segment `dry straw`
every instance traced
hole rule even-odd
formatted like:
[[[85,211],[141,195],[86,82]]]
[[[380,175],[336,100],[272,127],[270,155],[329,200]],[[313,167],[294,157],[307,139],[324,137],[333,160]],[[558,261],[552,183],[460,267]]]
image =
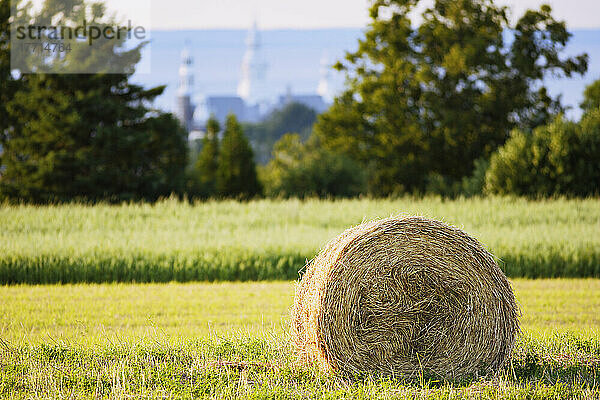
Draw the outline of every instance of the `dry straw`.
[[[322,369],[349,374],[366,373],[380,373],[396,376],[416,376],[425,371],[455,380],[468,375],[493,372],[502,367],[510,356],[516,336],[519,332],[518,309],[511,286],[491,255],[479,242],[461,230],[438,221],[420,217],[393,217],[363,224],[347,230],[327,245],[309,265],[297,289],[292,314],[292,338],[301,358],[307,362],[316,362]]]

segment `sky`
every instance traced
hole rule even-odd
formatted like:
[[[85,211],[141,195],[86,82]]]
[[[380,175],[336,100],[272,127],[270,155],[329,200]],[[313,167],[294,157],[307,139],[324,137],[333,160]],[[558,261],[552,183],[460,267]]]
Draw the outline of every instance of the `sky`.
[[[139,23],[147,24],[146,18],[147,10],[151,8],[151,28],[161,30],[224,29],[247,29],[254,19],[258,20],[261,29],[308,29],[342,27],[365,27],[369,21],[368,12],[370,0],[195,0],[105,0],[111,9],[118,10],[119,14],[137,17],[144,20]],[[519,16],[526,8],[536,8],[545,3],[549,4],[553,7],[555,17],[566,20],[569,29],[600,28],[600,0],[497,0],[498,4],[507,5],[513,8],[513,17]],[[432,0],[423,0],[423,4],[431,3]]]
[[[307,29],[330,28],[364,28],[369,22],[368,10],[371,0],[166,0],[102,0],[107,4],[108,8],[127,20],[131,19],[135,23],[158,30],[247,29],[256,19],[261,29]],[[567,20],[568,29],[581,29],[600,28],[600,0],[496,0],[496,4],[511,6],[513,19],[519,17],[527,8],[536,8],[545,3],[553,6],[555,18]],[[421,10],[434,0],[422,0],[420,6]],[[33,4],[41,4],[44,0],[33,0]]]

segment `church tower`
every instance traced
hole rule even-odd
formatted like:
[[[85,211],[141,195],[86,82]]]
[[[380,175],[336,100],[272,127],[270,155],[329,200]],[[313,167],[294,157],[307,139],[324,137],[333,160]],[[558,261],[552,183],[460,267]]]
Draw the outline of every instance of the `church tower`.
[[[242,61],[242,76],[238,86],[237,94],[245,101],[247,105],[252,106],[260,105],[265,102],[267,98],[266,87],[266,77],[267,65],[262,50],[262,44],[260,34],[257,27],[257,23],[255,21],[248,34],[246,41],[247,48]]]
[[[320,80],[318,85],[317,92],[322,98],[325,103],[329,104],[333,103],[333,94],[331,89],[330,80],[330,71],[331,67],[327,54],[323,53],[321,60],[320,73]]]
[[[176,115],[188,132],[190,132],[193,128],[193,106],[191,102],[191,98],[193,93],[194,80],[193,69],[193,59],[187,43],[181,54],[181,64],[179,70],[179,79],[178,90],[176,100]]]

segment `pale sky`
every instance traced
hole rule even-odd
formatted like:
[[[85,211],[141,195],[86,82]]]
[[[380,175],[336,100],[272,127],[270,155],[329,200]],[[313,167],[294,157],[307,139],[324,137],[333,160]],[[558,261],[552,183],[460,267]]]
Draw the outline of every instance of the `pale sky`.
[[[302,29],[345,27],[365,27],[369,21],[368,12],[370,0],[104,0],[110,9],[117,11],[118,15],[131,19],[138,24],[161,30],[232,29],[247,29],[256,18],[261,29],[283,29],[287,28]],[[568,29],[600,28],[600,0],[497,0],[498,4],[511,6],[513,16],[520,16],[526,8],[536,8],[545,3],[552,5],[555,18],[567,20]],[[422,0],[422,9],[434,0]],[[44,0],[33,0],[35,4]]]
[[[152,22],[150,26],[154,29],[179,30],[184,29],[209,29],[222,28],[247,29],[253,19],[257,19],[261,29],[295,28],[304,29],[339,27],[365,27],[369,20],[367,12],[370,0],[124,0],[107,0],[111,8],[115,8],[127,15],[139,15],[141,9],[151,4]],[[510,5],[514,15],[521,15],[526,8],[538,7],[544,3],[548,3],[553,7],[555,17],[566,20],[569,29],[586,28],[600,28],[600,0],[498,0],[498,4]]]

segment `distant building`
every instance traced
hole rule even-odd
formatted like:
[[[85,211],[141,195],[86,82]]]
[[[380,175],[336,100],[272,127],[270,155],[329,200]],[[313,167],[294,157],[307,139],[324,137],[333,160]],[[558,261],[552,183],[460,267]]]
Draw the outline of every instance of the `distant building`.
[[[249,106],[267,107],[268,102],[266,74],[268,67],[262,49],[262,45],[261,38],[255,21],[249,32],[246,41],[246,51],[244,55],[241,68],[242,70],[242,77],[239,83],[237,93]]]
[[[317,94],[321,97],[323,102],[328,105],[333,103],[334,95],[331,87],[330,80],[331,74],[330,76],[331,65],[328,57],[326,53],[324,53],[322,59],[321,58],[320,75],[321,75],[317,90]]]
[[[241,122],[255,122],[260,120],[258,113],[258,107],[248,106],[243,99],[237,96],[210,96],[201,98],[194,114],[194,120],[197,125],[201,125],[207,121],[212,113],[218,121],[222,123],[224,122],[228,114],[233,113]]]
[[[324,99],[321,95],[317,94],[300,94],[298,95],[292,94],[291,88],[288,87],[288,92],[284,95],[280,95],[276,104],[275,108],[278,109],[282,108],[291,103],[299,103],[304,105],[314,110],[318,113],[322,113],[329,107],[330,103],[326,103]]]
[[[194,80],[193,69],[193,59],[187,45],[182,52],[181,57],[181,65],[179,69],[179,85],[176,100],[176,106],[175,113],[189,133],[193,129],[193,120],[194,108],[191,101],[191,97],[193,93]]]
[[[268,98],[267,64],[263,53],[261,37],[255,22],[247,34],[246,49],[241,65],[241,77],[237,90],[237,94],[223,95],[194,95],[194,84],[193,61],[188,45],[183,49],[181,57],[181,65],[179,69],[179,85],[177,93],[175,113],[179,119],[188,131],[191,139],[195,139],[203,136],[206,122],[212,114],[223,125],[228,114],[234,113],[240,122],[256,123],[265,119],[272,111],[283,107],[292,102],[297,102],[305,105],[320,113],[327,109],[332,100],[329,84],[329,72],[326,57],[321,61],[321,79],[319,83],[317,92],[299,95],[291,93],[291,88],[277,99]],[[192,104],[194,96],[199,104]]]
[[[333,102],[334,95],[333,95],[330,82],[330,70],[331,66],[328,59],[327,55],[323,54],[321,61],[321,67],[320,72],[321,76],[318,85],[316,93],[300,94],[293,94],[291,89],[288,85],[287,94],[279,96],[277,104],[275,106],[276,109],[282,108],[288,104],[293,103],[299,103],[313,109],[318,113],[326,111]]]

